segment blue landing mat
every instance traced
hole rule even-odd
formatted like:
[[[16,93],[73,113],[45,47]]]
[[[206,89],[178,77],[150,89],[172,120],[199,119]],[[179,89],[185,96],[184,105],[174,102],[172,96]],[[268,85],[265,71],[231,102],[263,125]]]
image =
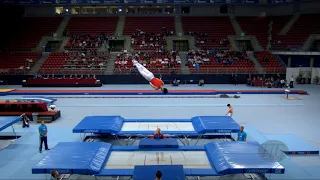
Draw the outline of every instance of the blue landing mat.
[[[19,116],[1,116],[0,119],[0,131],[1,131],[20,121],[21,121],[22,118]]]
[[[62,142],[57,144],[53,149],[49,151],[45,157],[32,169],[32,174],[49,174],[52,170],[56,170],[62,174],[75,174],[90,175],[99,173],[111,148],[111,144],[105,143],[100,143],[96,142],[94,143],[74,142],[70,143],[66,142]]]
[[[307,142],[300,138],[295,135],[291,134],[270,134],[264,136],[269,140],[277,140],[282,142],[286,144],[289,150],[284,152],[288,155],[304,155],[319,154],[319,149],[317,149]]]

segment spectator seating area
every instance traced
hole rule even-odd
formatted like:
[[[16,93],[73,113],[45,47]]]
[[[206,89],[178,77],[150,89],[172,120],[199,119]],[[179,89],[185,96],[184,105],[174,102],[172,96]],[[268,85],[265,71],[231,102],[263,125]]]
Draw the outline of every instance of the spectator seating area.
[[[22,51],[29,51],[36,47],[40,41],[43,36],[52,36],[54,32],[55,33],[63,19],[62,17],[26,17],[28,18],[24,18],[22,24],[21,22],[19,33],[15,35],[11,41],[9,43],[8,48],[9,50]]]
[[[66,29],[68,33],[80,35],[85,34],[98,34],[103,33],[107,35],[114,35],[118,21],[118,17],[72,17],[69,22]]]
[[[137,70],[133,67],[132,63],[132,59],[135,57],[139,57],[139,62],[155,74],[162,73],[166,74],[167,73],[180,73],[181,71],[181,60],[178,52],[173,51],[171,52],[137,52],[132,54],[128,53],[124,53],[120,54],[117,55],[117,59],[115,61],[115,66],[114,73],[129,73],[133,74],[137,73]]]
[[[55,52],[51,53],[42,65],[38,72],[40,74],[103,74],[103,73],[107,66],[107,62],[109,58],[109,54],[105,52],[101,52],[91,51],[88,50],[87,52],[64,52],[66,53],[59,52]]]
[[[0,52],[0,60],[1,58],[0,65],[0,71],[6,73],[15,73],[17,74],[21,73],[25,71],[29,71],[30,69],[40,57],[41,53],[37,52]]]
[[[256,52],[255,55],[256,58],[264,69],[269,73],[276,73],[285,72],[285,68],[281,67],[280,63],[279,62],[275,57],[274,55],[267,51],[262,51],[264,52]]]
[[[235,35],[235,32],[229,19],[229,17],[181,17],[182,24],[183,30],[186,35],[191,35],[195,36],[196,40],[196,46],[203,49],[204,48],[210,49],[214,48],[225,49],[230,49],[230,44],[228,38],[227,40],[228,35]]]
[[[302,46],[311,34],[320,33],[320,14],[310,14],[306,15],[300,15],[300,16],[295,23],[291,28],[286,35],[282,36],[278,36],[277,39],[272,38],[278,42],[274,45],[274,49],[283,50],[294,50]]]
[[[69,42],[66,43],[65,48],[67,50],[79,50],[84,49],[82,50],[89,49],[96,49],[100,48],[103,44],[103,43],[107,44],[108,40],[108,36],[104,34],[80,34],[82,35],[76,34],[69,34],[70,40],[69,38]]]
[[[267,47],[268,41],[268,34],[270,18],[268,17],[238,17],[236,18],[243,32],[244,30],[246,36],[247,35],[254,35],[257,39],[262,47],[265,48]]]
[[[23,87],[98,87],[102,86],[101,82],[99,81],[95,78],[35,78],[33,79],[29,78],[31,79],[27,79],[25,83],[23,83]]]
[[[225,50],[213,50],[209,51],[201,50],[195,51],[189,51],[187,59],[188,59],[188,65],[190,69],[190,72],[195,73],[255,73],[256,71],[254,67],[254,64],[249,58],[245,52],[232,52]]]
[[[0,116],[19,116],[24,113],[30,117],[31,117],[33,113],[38,113],[38,122],[42,120],[44,120],[47,122],[51,122],[59,118],[61,115],[60,111],[56,110],[48,110],[47,106],[45,102],[0,102]]]
[[[153,50],[158,49],[166,45],[166,36],[173,35],[175,34],[175,30],[174,17],[126,17],[125,22],[123,35],[131,35],[131,44],[133,49],[146,50]]]

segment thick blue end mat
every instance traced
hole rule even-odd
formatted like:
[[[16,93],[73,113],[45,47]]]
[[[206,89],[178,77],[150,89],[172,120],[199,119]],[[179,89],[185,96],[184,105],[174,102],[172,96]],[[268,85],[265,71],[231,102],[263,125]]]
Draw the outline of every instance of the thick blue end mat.
[[[277,162],[271,162],[266,159],[262,158],[266,156],[259,151],[260,144],[256,142],[221,142],[217,143],[210,143],[205,145],[207,155],[213,168],[214,166],[219,174],[231,174],[254,173],[270,173],[283,174],[285,170],[283,166],[282,166]]]
[[[111,144],[105,143],[92,142],[88,143],[80,142],[61,142],[56,145],[56,147],[49,151],[46,155],[32,170],[32,174],[46,174],[51,173],[52,170],[57,170],[61,174],[74,174],[91,175],[99,173],[108,155],[111,148]]]
[[[87,116],[73,129],[73,133],[116,133],[120,131],[122,127],[124,120],[125,119],[120,116]]]
[[[231,117],[227,116],[198,116],[191,119],[193,125],[196,131],[201,134],[210,133],[235,133],[239,132],[239,128],[240,128],[239,124],[236,123]]]
[[[178,140],[176,139],[141,139],[139,142],[139,146],[140,150],[142,148],[178,148],[179,146]]]

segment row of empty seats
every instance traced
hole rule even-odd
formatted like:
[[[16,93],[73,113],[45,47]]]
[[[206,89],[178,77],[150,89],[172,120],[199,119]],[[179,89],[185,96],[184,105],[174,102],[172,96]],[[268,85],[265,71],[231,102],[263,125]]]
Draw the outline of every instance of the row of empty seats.
[[[0,69],[7,69],[8,71],[18,69],[30,69],[38,60],[41,54],[42,53],[36,52],[0,52]]]
[[[229,19],[229,17],[181,17],[183,31],[186,33],[195,33],[198,35],[195,35],[196,40],[200,40],[198,44],[196,45],[199,47],[205,47],[209,49],[214,48],[221,48],[224,46],[219,42],[223,39],[227,39],[228,35],[235,35],[235,32]],[[205,34],[208,36],[205,38],[201,38],[201,34]],[[227,48],[230,48],[230,45],[228,43]],[[202,44],[201,40],[205,40]]]

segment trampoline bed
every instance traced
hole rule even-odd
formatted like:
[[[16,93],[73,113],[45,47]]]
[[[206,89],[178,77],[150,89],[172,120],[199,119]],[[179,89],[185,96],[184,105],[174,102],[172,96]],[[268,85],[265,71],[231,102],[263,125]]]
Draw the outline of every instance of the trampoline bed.
[[[221,176],[229,174],[256,173],[270,173],[283,174],[286,169],[277,162],[271,162],[264,159],[263,154],[258,150],[260,146],[257,142],[231,142],[209,143],[204,146],[185,146],[174,148],[145,148],[141,149],[137,146],[113,146],[107,143],[94,142],[90,143],[86,142],[65,142],[59,144],[45,155],[45,156],[32,170],[32,174],[49,174],[52,170],[56,170],[63,174],[74,174],[100,176],[131,176],[135,177],[143,174],[147,180],[154,176],[154,172],[150,173],[150,169],[163,171],[163,174],[171,174],[179,176],[209,176]]]

